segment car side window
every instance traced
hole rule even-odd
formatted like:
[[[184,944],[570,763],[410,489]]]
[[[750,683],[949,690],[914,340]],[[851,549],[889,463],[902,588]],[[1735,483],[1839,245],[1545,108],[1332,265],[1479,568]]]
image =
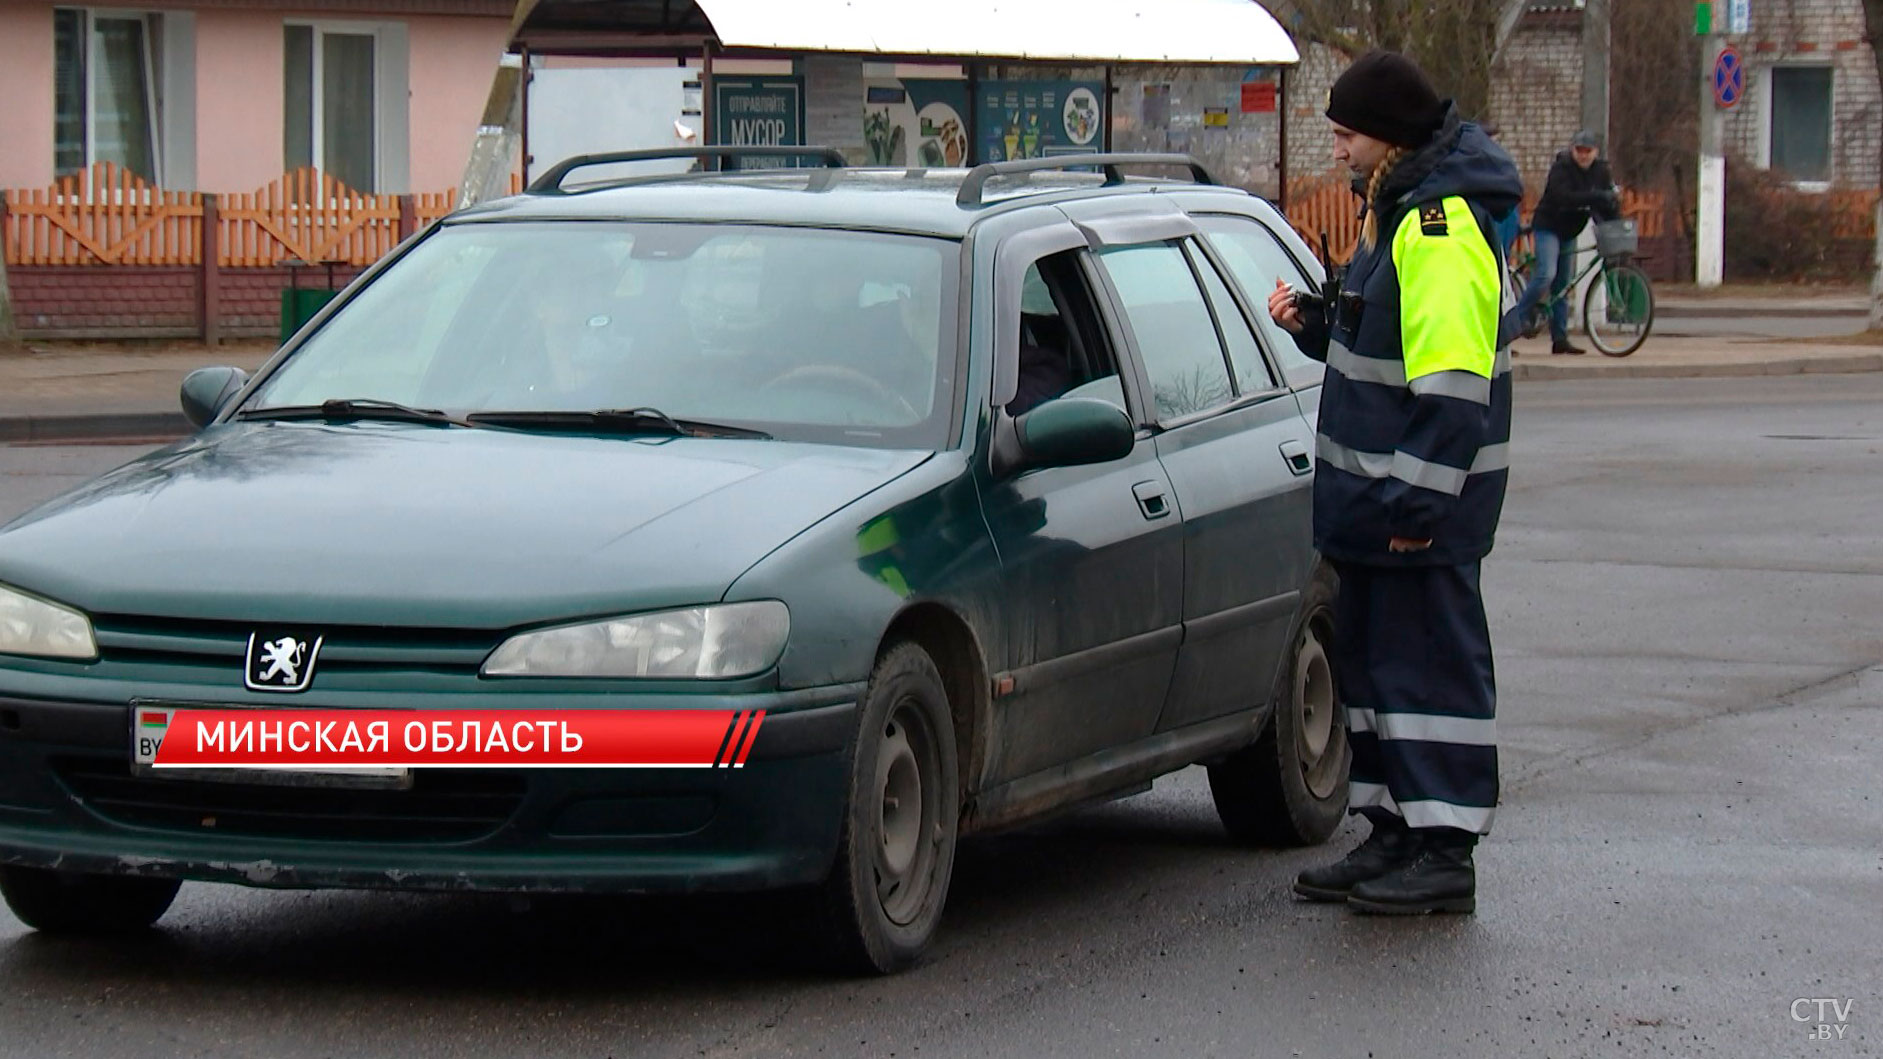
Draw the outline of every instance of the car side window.
[[[1123,307],[1150,380],[1155,411],[1160,420],[1175,419],[1227,403],[1236,396],[1216,325],[1184,251],[1175,243],[1155,243],[1102,250],[1102,260]]]
[[[1005,409],[1016,417],[1046,401],[1065,396],[1090,397],[1106,400],[1128,411],[1116,362],[1094,306],[1076,250],[1045,257],[1030,266],[1023,280],[1019,345],[1019,373],[1016,393]]]
[[[1313,285],[1274,236],[1255,219],[1233,215],[1207,214],[1192,216],[1253,306],[1263,306],[1277,279],[1304,291]],[[1264,312],[1257,312],[1257,322],[1289,383],[1299,386],[1319,383],[1323,369],[1320,364],[1299,351],[1291,335]]]
[[[1192,246],[1190,250],[1196,272],[1202,279],[1207,298],[1215,316],[1234,371],[1237,392],[1243,394],[1274,389],[1276,385],[1251,325],[1214,264]]]

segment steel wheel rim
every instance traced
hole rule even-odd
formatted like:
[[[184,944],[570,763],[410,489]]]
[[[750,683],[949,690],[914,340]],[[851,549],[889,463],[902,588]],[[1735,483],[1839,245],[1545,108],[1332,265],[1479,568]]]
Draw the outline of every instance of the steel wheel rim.
[[[1337,785],[1339,758],[1337,735],[1339,729],[1338,710],[1330,661],[1314,626],[1311,622],[1304,632],[1296,660],[1294,705],[1296,713],[1296,742],[1301,771],[1307,788],[1318,798],[1331,797]]]
[[[886,916],[897,925],[908,925],[921,913],[931,888],[939,824],[936,743],[917,702],[905,698],[893,708],[878,735],[875,798],[877,839],[875,843],[874,876],[878,899]]]

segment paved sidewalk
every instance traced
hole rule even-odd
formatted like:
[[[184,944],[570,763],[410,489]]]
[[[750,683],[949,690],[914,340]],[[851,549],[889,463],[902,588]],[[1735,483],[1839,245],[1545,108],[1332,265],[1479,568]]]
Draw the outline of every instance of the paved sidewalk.
[[[182,436],[190,429],[179,408],[178,393],[183,376],[198,367],[227,364],[253,371],[273,352],[273,344],[264,340],[230,344],[214,349],[191,343],[114,344],[98,343],[28,343],[36,352],[0,355],[0,442]],[[1852,340],[1802,341],[1676,336],[1650,338],[1641,350],[1626,358],[1610,358],[1591,351],[1583,356],[1550,356],[1546,337],[1518,342],[1513,370],[1518,380],[1606,377],[1687,377],[1883,371],[1883,344],[1854,344]]]

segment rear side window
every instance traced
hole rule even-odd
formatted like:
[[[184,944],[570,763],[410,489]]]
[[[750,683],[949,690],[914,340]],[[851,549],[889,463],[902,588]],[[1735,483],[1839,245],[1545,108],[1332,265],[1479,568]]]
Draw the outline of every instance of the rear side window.
[[[1161,243],[1110,249],[1101,253],[1104,265],[1119,296],[1150,380],[1157,419],[1169,421],[1230,402],[1235,394],[1214,320],[1184,252],[1174,243]]]
[[[1228,286],[1213,264],[1193,247],[1192,257],[1217,320],[1234,371],[1237,390],[1243,394],[1273,389],[1275,384],[1248,319],[1237,304]]]
[[[1298,289],[1308,289],[1312,284],[1273,235],[1255,219],[1233,215],[1192,215],[1251,303],[1260,310],[1278,279]],[[1262,311],[1256,312],[1257,321],[1289,384],[1296,387],[1320,383],[1323,367],[1300,351],[1290,335]]]

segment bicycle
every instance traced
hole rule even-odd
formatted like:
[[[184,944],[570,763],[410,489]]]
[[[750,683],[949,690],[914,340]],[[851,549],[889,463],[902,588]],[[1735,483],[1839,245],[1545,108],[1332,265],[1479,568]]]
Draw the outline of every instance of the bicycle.
[[[1630,355],[1645,342],[1654,321],[1654,295],[1647,274],[1627,262],[1638,244],[1633,220],[1596,221],[1595,254],[1558,292],[1553,291],[1520,322],[1522,336],[1531,338],[1542,331],[1549,312],[1594,272],[1598,281],[1589,283],[1582,302],[1582,327],[1592,343],[1602,354],[1616,358]],[[1511,261],[1508,271],[1512,302],[1520,296],[1537,261],[1533,251],[1526,251]],[[1571,254],[1579,256],[1587,251],[1576,249]]]

